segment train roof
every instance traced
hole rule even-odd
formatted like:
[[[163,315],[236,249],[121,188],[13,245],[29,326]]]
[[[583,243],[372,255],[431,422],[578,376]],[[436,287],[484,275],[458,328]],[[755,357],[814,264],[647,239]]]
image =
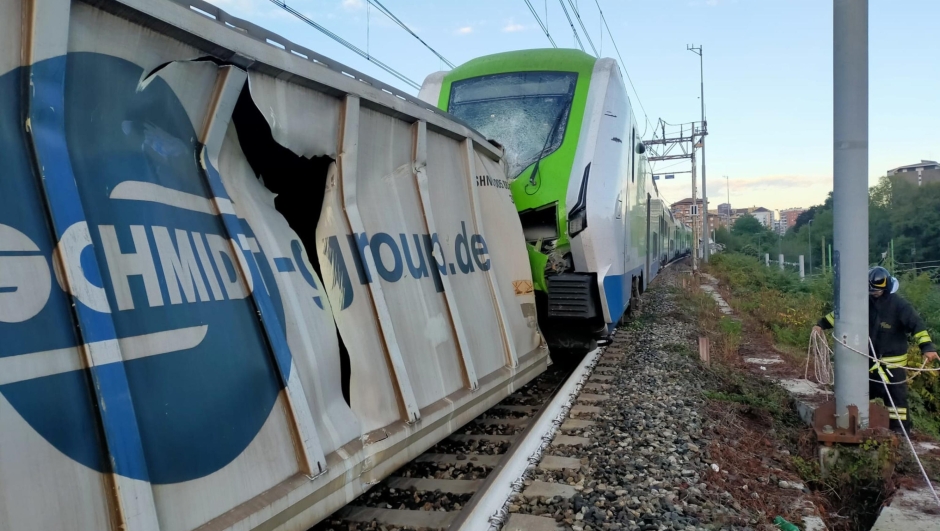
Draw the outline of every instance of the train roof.
[[[497,73],[525,71],[556,71],[591,72],[598,59],[580,50],[547,48],[549,49],[534,49],[503,52],[475,58],[461,65],[447,73],[446,77],[450,79],[462,79]]]

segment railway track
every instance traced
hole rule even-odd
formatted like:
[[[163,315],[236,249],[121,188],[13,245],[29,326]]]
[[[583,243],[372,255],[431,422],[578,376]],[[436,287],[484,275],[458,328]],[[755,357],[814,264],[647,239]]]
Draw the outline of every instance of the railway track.
[[[520,480],[527,468],[535,466],[545,470],[580,469],[581,463],[578,459],[553,455],[552,448],[567,445],[586,445],[591,443],[592,417],[600,412],[610,376],[604,374],[623,357],[621,348],[608,353],[603,349],[591,353],[574,371],[555,366],[400,469],[353,502],[314,527],[311,531],[392,530],[472,530],[497,529],[500,522],[504,531],[528,530],[537,531],[556,529],[555,521],[547,517],[509,513],[503,505],[515,489],[528,497],[572,497],[575,493],[573,486]],[[496,520],[489,520],[497,511],[501,514]]]

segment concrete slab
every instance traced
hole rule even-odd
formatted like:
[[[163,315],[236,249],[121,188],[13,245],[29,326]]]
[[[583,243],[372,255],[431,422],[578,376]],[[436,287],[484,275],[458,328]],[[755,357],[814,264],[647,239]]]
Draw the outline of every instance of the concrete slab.
[[[580,469],[581,463],[579,459],[566,457],[548,455],[543,457],[542,461],[540,462],[539,467],[544,470]]]
[[[781,379],[776,382],[786,390],[792,394],[802,395],[806,396],[831,394],[831,392],[807,380],[799,379]]]
[[[599,407],[595,406],[591,406],[579,405],[577,404],[571,407],[570,414],[598,414],[603,410]]]
[[[773,357],[775,358],[746,358],[743,360],[747,363],[759,365],[770,365],[783,363],[783,359]]]
[[[512,513],[501,531],[556,531],[564,529],[561,525],[557,524],[553,518],[516,513]]]
[[[935,512],[938,508],[934,499],[928,488],[925,486],[917,490],[911,490],[901,489],[896,493],[887,507],[883,508],[871,531],[940,531],[940,517],[936,514],[929,514],[925,511],[930,510]]]
[[[417,491],[426,491],[431,492],[439,490],[445,493],[460,494],[464,494],[476,492],[482,484],[484,480],[450,480],[440,479],[410,478],[393,476],[387,479],[386,482],[390,488],[405,490],[413,489]]]
[[[453,434],[448,437],[448,439],[459,442],[485,441],[498,442],[511,442],[517,437],[510,435],[475,435]]]
[[[494,418],[476,419],[475,422],[486,425],[501,425],[524,426],[528,424],[530,418],[526,417],[527,418]]]
[[[560,496],[564,498],[572,498],[577,492],[573,486],[564,484],[539,481],[533,481],[532,484],[525,488],[522,495],[528,499],[543,498],[551,498],[556,496]]]
[[[562,435],[556,435],[552,442],[552,446],[566,445],[569,446],[587,446],[591,444],[591,440],[590,438]]]
[[[539,406],[521,406],[497,405],[492,408],[507,411],[519,412],[526,413],[533,413],[539,410]]]
[[[577,397],[577,402],[601,402],[605,401],[609,399],[609,395],[587,393],[583,393]]]
[[[564,430],[575,430],[588,428],[594,426],[596,422],[592,421],[579,419],[568,419],[563,422],[561,429]]]
[[[346,506],[337,513],[338,517],[347,521],[367,523],[374,520],[384,524],[400,527],[444,529],[448,527],[459,513],[455,511],[451,512],[412,510],[403,510],[372,508],[359,506]]]
[[[476,466],[483,466],[492,467],[497,465],[503,457],[502,455],[468,454],[463,455],[464,459],[458,459],[458,455],[454,454],[443,454],[427,453],[418,457],[415,462],[429,462],[442,463],[450,465],[463,465],[469,463]]]

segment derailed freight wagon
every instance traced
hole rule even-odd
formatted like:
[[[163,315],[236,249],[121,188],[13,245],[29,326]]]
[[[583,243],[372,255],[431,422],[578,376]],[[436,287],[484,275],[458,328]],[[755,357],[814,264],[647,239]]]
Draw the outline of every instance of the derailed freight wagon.
[[[522,231],[508,190],[484,184],[504,177],[497,150],[475,132],[419,101],[201,2],[5,0],[0,4],[0,530],[77,530],[306,529],[545,369],[547,355],[537,329],[530,271]]]

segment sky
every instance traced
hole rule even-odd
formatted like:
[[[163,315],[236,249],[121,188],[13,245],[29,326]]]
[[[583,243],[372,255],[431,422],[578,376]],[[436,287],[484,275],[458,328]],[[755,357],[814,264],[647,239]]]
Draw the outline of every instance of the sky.
[[[832,188],[832,1],[826,0],[571,0],[601,56],[618,58],[609,34],[602,26],[597,4],[603,11],[634,87],[627,90],[639,121],[680,123],[700,120],[699,57],[686,49],[687,45],[703,46],[705,103],[709,129],[706,152],[706,173],[710,207],[729,199],[735,207],[762,206],[775,210],[820,204]],[[935,45],[940,9],[938,0],[870,0],[869,31],[869,181],[871,185],[890,168],[940,158],[940,56]],[[458,65],[476,57],[503,51],[551,46],[524,0],[379,0],[445,58]],[[287,0],[289,5],[420,84],[429,73],[448,68],[435,55],[364,0]],[[271,30],[295,42],[413,94],[418,92],[267,0],[209,0],[230,13]],[[577,47],[575,40],[559,0],[530,0],[559,47]],[[673,181],[658,180],[661,194],[671,202],[690,196],[691,177],[679,173]],[[660,162],[653,168],[656,173],[689,170],[688,162]],[[586,48],[592,51],[571,8],[567,8]],[[644,138],[653,136],[649,127]]]

